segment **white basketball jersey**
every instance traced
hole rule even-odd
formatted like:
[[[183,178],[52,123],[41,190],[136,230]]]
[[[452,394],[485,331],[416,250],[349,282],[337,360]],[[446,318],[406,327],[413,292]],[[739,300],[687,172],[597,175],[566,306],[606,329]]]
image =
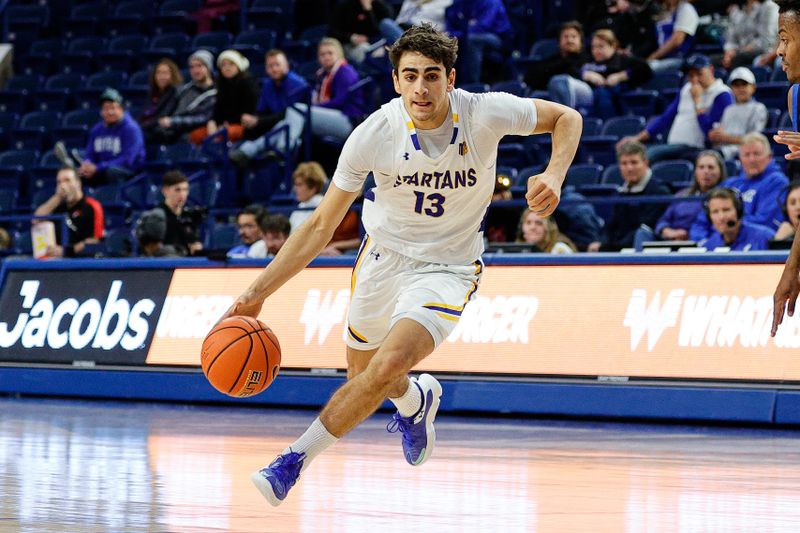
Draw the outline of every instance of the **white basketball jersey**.
[[[368,172],[373,171],[376,186],[364,193],[362,220],[367,232],[377,243],[414,259],[445,264],[472,264],[483,252],[483,225],[494,188],[497,147],[500,138],[506,134],[531,134],[536,122],[535,104],[529,99],[521,99],[507,94],[493,93],[478,95],[459,90],[449,93],[452,130],[449,146],[437,157],[431,158],[421,148],[417,132],[400,98],[385,104],[353,132],[346,144],[333,180],[343,190],[358,190]]]

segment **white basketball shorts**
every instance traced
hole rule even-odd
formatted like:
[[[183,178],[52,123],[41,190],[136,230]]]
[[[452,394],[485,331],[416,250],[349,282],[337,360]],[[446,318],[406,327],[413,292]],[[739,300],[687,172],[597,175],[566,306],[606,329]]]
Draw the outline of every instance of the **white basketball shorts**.
[[[480,259],[469,265],[454,265],[424,262],[407,257],[377,244],[367,235],[359,251],[351,278],[351,299],[348,318],[347,345],[355,350],[369,350],[379,347],[397,321],[406,318],[416,321],[431,333],[436,347],[442,343],[455,327],[465,306],[477,291],[484,266]]]

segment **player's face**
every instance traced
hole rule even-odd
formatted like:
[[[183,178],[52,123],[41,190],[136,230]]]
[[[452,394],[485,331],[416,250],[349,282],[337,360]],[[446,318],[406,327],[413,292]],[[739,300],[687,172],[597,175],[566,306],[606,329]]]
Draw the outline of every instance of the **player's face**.
[[[725,198],[712,198],[708,203],[709,216],[716,231],[722,234],[733,229],[737,229],[737,224],[729,228],[728,221],[739,222],[734,203],[731,199]]]
[[[640,182],[642,178],[646,175],[648,168],[647,160],[638,154],[633,154],[629,155],[623,155],[619,157],[619,163],[620,172],[624,180],[630,184],[636,184]]]
[[[748,177],[753,177],[760,174],[765,170],[771,159],[771,154],[761,142],[757,141],[753,141],[741,145],[739,151],[739,156],[742,167],[745,173]]]
[[[455,70],[451,68],[450,75],[445,74],[445,66],[417,52],[405,52],[400,59],[397,70],[392,73],[395,90],[402,97],[404,105],[417,129],[431,129],[440,126],[444,121],[449,111],[449,102],[448,93],[452,91],[455,78]]]
[[[525,242],[538,245],[543,239],[545,235],[545,220],[536,216],[531,212],[527,214],[522,226],[522,235]]]
[[[800,225],[800,189],[795,188],[788,194],[786,204],[788,218],[793,227],[798,228]]]
[[[782,69],[786,72],[787,78],[791,83],[796,83],[800,82],[800,22],[794,12],[781,13],[779,17],[777,55],[782,58]]]
[[[718,184],[721,178],[721,172],[716,160],[713,156],[707,155],[698,159],[695,166],[695,177],[698,187],[702,192],[706,192]]]
[[[245,245],[250,245],[257,241],[262,236],[260,228],[254,215],[250,214],[242,214],[237,218],[237,223],[240,239]]]

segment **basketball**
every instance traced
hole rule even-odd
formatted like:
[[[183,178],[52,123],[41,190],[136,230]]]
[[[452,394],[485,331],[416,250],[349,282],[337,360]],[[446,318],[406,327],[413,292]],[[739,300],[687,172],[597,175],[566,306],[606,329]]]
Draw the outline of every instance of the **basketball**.
[[[279,371],[281,360],[281,352],[278,340],[272,330],[259,320],[245,316],[233,316],[220,321],[208,334],[204,340],[201,353],[201,364],[203,372],[212,386],[219,391],[229,396],[242,398],[255,395],[265,390],[273,381]]]

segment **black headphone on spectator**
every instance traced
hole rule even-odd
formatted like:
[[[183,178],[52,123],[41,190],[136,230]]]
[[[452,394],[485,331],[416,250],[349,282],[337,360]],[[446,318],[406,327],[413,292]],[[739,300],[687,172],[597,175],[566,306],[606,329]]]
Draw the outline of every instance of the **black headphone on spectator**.
[[[716,187],[708,192],[702,207],[710,224],[711,222],[709,200],[712,198],[727,198],[733,200],[737,215],[737,220],[741,220],[743,218],[744,210],[744,203],[740,191],[731,187]]]

